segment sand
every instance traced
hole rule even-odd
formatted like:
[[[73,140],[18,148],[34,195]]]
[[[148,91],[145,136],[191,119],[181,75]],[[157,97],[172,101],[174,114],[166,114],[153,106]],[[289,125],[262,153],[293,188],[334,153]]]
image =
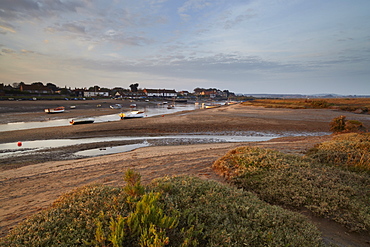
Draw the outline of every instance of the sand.
[[[366,126],[370,126],[369,116],[333,110],[313,110],[273,109],[236,105],[212,109],[198,110],[148,118],[74,126],[69,126],[5,132],[1,132],[0,143],[34,140],[42,140],[58,138],[76,138],[110,136],[139,136],[199,133],[233,134],[262,133],[279,134],[283,137],[264,142],[252,143],[220,143],[202,144],[159,146],[151,146],[128,152],[91,158],[73,159],[73,152],[80,150],[95,147],[94,145],[83,145],[51,151],[48,155],[32,155],[28,157],[0,161],[0,236],[4,236],[16,224],[33,214],[47,207],[61,195],[81,186],[96,183],[118,186],[123,184],[123,173],[129,168],[134,169],[141,173],[143,182],[149,182],[155,178],[166,176],[189,175],[225,183],[224,179],[213,172],[211,168],[214,161],[221,157],[229,150],[238,146],[251,145],[275,149],[289,153],[302,154],[318,143],[333,138],[329,134],[329,124],[332,119],[340,115],[346,115],[348,119],[361,120]],[[16,105],[18,113],[14,114],[7,102],[0,102],[0,109],[9,108],[0,111],[0,116],[3,122],[10,120],[34,121],[45,116],[42,111],[44,104],[40,101]],[[325,237],[339,243],[358,242],[356,246],[366,246],[361,236],[353,235],[336,224],[309,216],[323,231]],[[115,110],[109,109],[109,105],[117,101],[104,101],[106,105],[97,109],[96,105],[104,102],[78,102],[85,105],[84,109],[58,114],[57,118],[69,118],[83,115],[110,114]],[[53,102],[56,107],[66,102]],[[103,146],[109,144],[103,143],[98,145]]]

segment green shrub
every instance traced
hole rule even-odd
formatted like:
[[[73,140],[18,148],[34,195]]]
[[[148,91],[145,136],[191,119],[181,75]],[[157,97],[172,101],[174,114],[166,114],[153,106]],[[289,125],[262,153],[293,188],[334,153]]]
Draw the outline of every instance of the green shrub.
[[[180,212],[179,224],[178,228],[189,229],[193,227],[193,232],[190,238],[192,240],[196,239],[200,246],[320,246],[320,234],[314,226],[309,223],[303,216],[289,211],[276,206],[272,206],[258,199],[254,194],[240,190],[211,181],[205,181],[198,178],[188,177],[178,177],[176,178],[165,178],[154,182],[152,186],[163,195],[164,203],[168,209],[174,208]],[[169,239],[176,239],[175,235]]]
[[[298,208],[305,207],[317,215],[334,220],[346,226],[352,230],[359,231],[370,231],[370,177],[366,174],[358,174],[342,170],[332,166],[326,166],[322,164],[318,164],[309,159],[285,154],[275,151],[251,147],[241,147],[233,150],[215,162],[213,166],[215,170],[226,176],[236,186],[255,192],[261,199],[273,204],[275,204]]]
[[[51,207],[34,215],[14,228],[8,235],[0,241],[0,246],[91,246],[91,242],[94,238],[96,230],[96,222],[98,218],[102,224],[102,232],[109,232],[109,222],[111,217],[115,218],[120,214],[127,215],[130,209],[126,201],[127,197],[122,188],[117,188],[99,185],[92,185],[77,189],[60,197]]]

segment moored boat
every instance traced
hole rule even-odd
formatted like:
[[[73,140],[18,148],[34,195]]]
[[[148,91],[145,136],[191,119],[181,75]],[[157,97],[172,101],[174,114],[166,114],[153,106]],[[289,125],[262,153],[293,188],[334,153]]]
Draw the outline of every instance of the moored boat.
[[[121,109],[122,107],[122,105],[120,104],[116,104],[114,105],[110,105],[110,108],[113,109]]]
[[[47,113],[61,113],[65,111],[65,108],[63,107],[58,107],[56,108],[47,108],[43,110]]]
[[[95,119],[94,121],[94,118],[75,118],[77,119],[72,119],[70,122],[71,125],[84,124],[94,123]]]
[[[145,112],[141,111],[132,111],[128,113],[122,113],[118,115],[122,118],[120,119],[126,119],[139,118],[143,118],[145,116]]]
[[[222,106],[220,104],[216,104],[212,103],[213,104],[208,104],[202,103],[202,108],[205,109],[216,108]]]

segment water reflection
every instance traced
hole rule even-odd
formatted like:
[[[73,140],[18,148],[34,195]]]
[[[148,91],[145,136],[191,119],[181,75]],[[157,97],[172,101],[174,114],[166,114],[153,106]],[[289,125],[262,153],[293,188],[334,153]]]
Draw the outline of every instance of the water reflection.
[[[118,153],[127,152],[134,150],[138,148],[150,146],[151,145],[147,142],[143,142],[143,143],[134,144],[117,146],[101,148],[92,149],[80,151],[75,153],[75,155],[79,156],[92,157]]]

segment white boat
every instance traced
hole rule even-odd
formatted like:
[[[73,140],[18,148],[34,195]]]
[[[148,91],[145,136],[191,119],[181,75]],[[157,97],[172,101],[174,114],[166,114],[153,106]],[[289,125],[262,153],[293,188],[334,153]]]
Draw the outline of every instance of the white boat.
[[[77,119],[72,119],[70,122],[71,125],[84,124],[93,123],[95,121],[94,118],[75,118]]]
[[[121,118],[122,119],[126,119],[139,118],[143,118],[145,116],[145,112],[141,111],[132,111],[128,113],[123,113],[119,114]]]
[[[116,104],[114,105],[110,105],[110,108],[113,109],[121,109],[122,107],[122,105],[120,104]]]
[[[202,109],[207,109],[220,107],[221,105],[220,104],[216,104],[212,103],[213,104],[208,104],[202,103]]]
[[[56,108],[47,108],[43,110],[47,113],[61,113],[65,111],[65,108],[63,107],[58,107]]]

